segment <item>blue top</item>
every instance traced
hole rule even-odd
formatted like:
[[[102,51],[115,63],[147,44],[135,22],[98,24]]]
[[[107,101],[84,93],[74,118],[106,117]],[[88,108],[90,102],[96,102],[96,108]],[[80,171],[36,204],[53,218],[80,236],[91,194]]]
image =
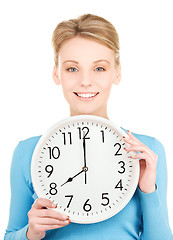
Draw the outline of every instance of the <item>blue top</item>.
[[[84,240],[98,239],[101,240],[132,240],[136,239],[149,240],[173,240],[173,236],[169,224],[167,206],[167,171],[165,151],[161,142],[155,138],[149,136],[132,133],[137,138],[146,145],[154,152],[158,155],[157,174],[156,183],[157,189],[151,193],[144,193],[137,187],[135,194],[127,205],[116,215],[104,221],[92,224],[82,224],[72,223],[64,227],[52,230],[48,230],[44,239],[55,240],[53,239]],[[20,141],[15,150],[13,156],[11,167],[10,181],[11,183],[11,199],[8,225],[5,233],[4,240],[27,240],[26,233],[28,226],[28,218],[27,214],[31,207],[37,197],[36,193],[34,191],[31,179],[31,160],[34,149],[40,137],[33,137],[23,141]]]

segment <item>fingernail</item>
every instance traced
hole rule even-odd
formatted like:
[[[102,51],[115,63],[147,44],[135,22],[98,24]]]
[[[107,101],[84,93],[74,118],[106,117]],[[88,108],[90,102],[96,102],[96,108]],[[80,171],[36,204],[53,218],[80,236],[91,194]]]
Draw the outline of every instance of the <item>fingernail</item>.
[[[58,206],[56,204],[52,203],[52,207],[56,208]]]
[[[70,220],[66,220],[65,222],[64,220],[65,224],[68,224],[72,222]]]
[[[69,220],[69,216],[63,215],[63,219],[65,220]]]

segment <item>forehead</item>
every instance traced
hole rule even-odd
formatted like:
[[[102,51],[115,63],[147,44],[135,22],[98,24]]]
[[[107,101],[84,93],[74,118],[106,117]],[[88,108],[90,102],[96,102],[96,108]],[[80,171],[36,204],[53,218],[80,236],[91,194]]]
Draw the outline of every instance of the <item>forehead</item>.
[[[106,46],[90,38],[86,38],[77,36],[73,38],[65,41],[61,47],[59,54],[59,60],[61,63],[67,60],[72,59],[70,60],[75,60],[79,62],[89,62],[93,61],[93,62],[100,59],[109,61],[109,62],[114,60],[114,54],[112,50]]]

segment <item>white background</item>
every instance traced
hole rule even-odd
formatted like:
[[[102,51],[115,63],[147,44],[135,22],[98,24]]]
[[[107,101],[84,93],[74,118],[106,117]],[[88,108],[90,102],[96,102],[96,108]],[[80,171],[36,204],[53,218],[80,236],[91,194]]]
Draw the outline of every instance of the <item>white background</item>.
[[[173,230],[173,195],[171,195],[171,188],[173,181],[172,171],[173,167],[172,144],[173,130],[172,126],[173,120],[172,108],[173,98],[173,70],[172,66],[173,48],[173,26],[172,1],[143,1],[135,0],[125,1],[93,0],[82,1],[78,0],[68,1],[23,0],[9,1],[0,1],[0,108],[1,114],[0,135],[1,156],[0,163],[0,187],[1,191],[0,206],[0,239],[2,239],[8,222],[10,201],[10,169],[12,154],[14,149],[20,140],[43,134],[46,130],[56,122],[69,116],[69,108],[63,96],[61,86],[56,86],[52,80],[53,58],[53,50],[51,44],[51,38],[53,30],[60,21],[76,17],[85,13],[91,13],[102,16],[112,22],[118,31],[120,42],[120,56],[122,68],[122,80],[119,86],[113,86],[108,107],[108,115],[110,119],[119,125],[134,132],[155,137],[162,142],[166,150],[168,173],[168,206],[170,226]]]

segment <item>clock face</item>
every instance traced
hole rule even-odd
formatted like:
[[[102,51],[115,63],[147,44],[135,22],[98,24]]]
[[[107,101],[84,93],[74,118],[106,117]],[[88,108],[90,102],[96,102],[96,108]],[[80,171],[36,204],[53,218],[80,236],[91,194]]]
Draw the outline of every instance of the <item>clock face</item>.
[[[31,166],[31,175],[34,188],[39,198],[40,197],[49,199],[57,205],[56,211],[69,215],[72,222],[81,223],[92,223],[102,221],[111,217],[125,207],[132,197],[137,187],[139,175],[139,160],[129,158],[134,152],[125,152],[124,147],[130,146],[123,141],[123,136],[129,137],[124,131],[109,120],[97,116],[87,115],[78,115],[62,120],[49,129],[48,132],[41,137],[34,151]]]

